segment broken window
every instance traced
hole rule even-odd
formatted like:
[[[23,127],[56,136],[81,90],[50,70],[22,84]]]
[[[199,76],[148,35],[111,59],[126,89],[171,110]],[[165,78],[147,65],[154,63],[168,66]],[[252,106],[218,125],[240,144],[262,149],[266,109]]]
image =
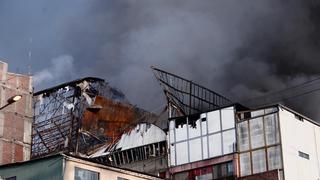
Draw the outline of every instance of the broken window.
[[[176,141],[180,141],[188,139],[187,138],[187,118],[180,118],[175,120],[176,130],[175,128],[176,135],[175,133],[176,137]]]
[[[206,135],[207,133],[207,118],[205,113],[201,115],[201,126],[202,130],[200,131],[202,131],[202,135]]]
[[[189,138],[199,137],[201,134],[201,124],[200,126],[201,121],[199,118],[198,120],[193,122],[194,123],[190,123],[190,121],[188,121],[189,133]]]

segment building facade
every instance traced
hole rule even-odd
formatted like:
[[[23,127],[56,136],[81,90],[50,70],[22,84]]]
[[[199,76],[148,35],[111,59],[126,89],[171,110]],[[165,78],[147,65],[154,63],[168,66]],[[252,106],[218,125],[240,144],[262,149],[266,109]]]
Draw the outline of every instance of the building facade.
[[[236,140],[236,128],[235,113],[237,108],[235,105],[204,113],[172,118],[169,121],[169,143],[169,170],[170,178],[175,179],[220,179],[224,178],[229,179],[234,179],[237,172]]]
[[[37,179],[46,180],[100,180],[150,180],[156,180],[161,178],[137,172],[124,169],[117,168],[96,163],[83,159],[69,156],[62,154],[57,154],[55,155],[49,156],[24,162],[16,163],[0,166],[0,173],[1,179],[6,180],[33,180]]]
[[[172,118],[169,121],[168,143],[169,151],[168,159],[169,163],[169,179],[230,179],[253,180],[265,179],[272,180],[283,180],[320,179],[320,124],[282,105],[275,105],[255,110],[244,110],[235,106],[226,107],[204,113]]]
[[[15,163],[13,162],[25,161],[30,159],[31,144],[31,132],[33,111],[32,98],[32,77],[25,75],[17,74],[8,72],[8,63],[0,62],[0,106],[2,107],[7,106],[0,111],[0,164]],[[17,95],[23,96],[18,102],[8,105],[8,99]]]
[[[292,180],[309,179],[320,179],[320,124],[282,105],[276,105],[256,110],[240,112],[237,113],[237,125],[239,160],[239,167],[240,171],[238,176],[244,179],[256,179],[260,177],[268,177],[268,179],[288,179]]]

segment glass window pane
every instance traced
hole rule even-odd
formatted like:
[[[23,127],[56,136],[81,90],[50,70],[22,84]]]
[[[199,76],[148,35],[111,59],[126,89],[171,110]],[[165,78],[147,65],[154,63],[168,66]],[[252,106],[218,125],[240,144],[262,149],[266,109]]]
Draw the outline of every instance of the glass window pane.
[[[169,124],[169,131],[170,143],[173,143],[174,141],[174,137],[175,123],[174,121],[170,121]]]
[[[210,135],[209,138],[209,157],[214,157],[222,155],[221,140],[221,133],[217,133],[219,134]]]
[[[97,172],[84,169],[76,167],[75,168],[75,180],[99,180],[99,173]]]
[[[175,120],[176,136],[176,141],[180,141],[188,139],[187,138],[187,119],[185,118],[178,118],[176,119]]]
[[[224,150],[223,154],[228,154],[234,152],[235,148],[234,149],[236,139],[235,136],[235,130],[233,129],[231,130],[230,130],[223,132],[223,152]]]
[[[208,158],[208,146],[207,137],[203,137],[202,140],[203,146],[202,151],[203,149],[203,157],[204,159]]]
[[[207,117],[208,129],[208,133],[212,133],[217,132],[221,130],[220,127],[220,112],[218,111],[213,111],[208,113],[207,112]]]
[[[251,112],[251,117],[261,116],[264,115],[264,109],[260,110],[254,111]]]
[[[241,176],[244,176],[251,175],[251,166],[250,153],[244,153],[240,154],[240,170]]]
[[[176,164],[178,165],[188,163],[188,147],[187,142],[180,142],[182,143],[177,143],[176,146],[176,151],[178,152],[177,155],[177,160]]]
[[[184,180],[188,179],[188,174],[190,173],[186,172],[181,172],[183,173],[178,173],[173,175],[173,180]]]
[[[202,135],[206,135],[207,133],[207,118],[205,113],[203,114],[201,114],[201,121],[202,131]]]
[[[253,171],[254,175],[256,173],[265,172],[266,170],[266,157],[265,150],[263,149],[261,150],[257,150],[252,152],[252,161]]]
[[[198,161],[202,159],[202,155],[201,142],[201,138],[199,138],[197,139],[191,140],[189,144],[190,146],[190,162],[193,162]]]
[[[200,124],[201,120],[199,118],[198,120],[194,122],[190,122],[190,121],[188,122],[189,132],[189,138],[199,137],[201,134],[200,135],[201,131],[201,127]]]
[[[176,165],[175,156],[175,148],[174,144],[171,144],[170,147],[170,162],[171,166],[175,166]]]
[[[271,147],[267,149],[268,155],[268,164],[269,170],[280,169],[282,168],[281,155],[281,151],[280,146],[274,146],[276,147]]]
[[[235,124],[234,109],[233,107],[229,107],[227,108],[221,109],[221,114],[222,118],[221,116],[222,128],[223,130],[227,129],[234,128]]]
[[[277,114],[272,114],[264,117],[265,125],[266,141],[267,145],[272,145],[278,143],[279,143],[279,129],[278,125]]]
[[[234,175],[234,169],[233,162],[229,162],[228,164],[227,162],[227,176],[231,176]]]
[[[248,123],[247,121],[243,121],[245,122],[238,123],[238,136],[239,144],[238,142],[239,149],[240,151],[244,151],[249,149],[249,138]]]
[[[263,124],[262,118],[261,116],[260,118],[252,119],[249,122],[250,126],[251,140],[251,147],[252,149],[264,146],[265,145],[264,142]]]
[[[276,112],[277,112],[277,107],[275,107],[271,108],[265,109],[265,114]]]

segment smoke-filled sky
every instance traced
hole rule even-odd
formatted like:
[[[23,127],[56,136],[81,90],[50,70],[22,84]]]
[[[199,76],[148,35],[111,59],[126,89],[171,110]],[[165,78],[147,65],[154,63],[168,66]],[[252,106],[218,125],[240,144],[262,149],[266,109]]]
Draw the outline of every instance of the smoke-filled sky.
[[[320,2],[316,0],[293,0],[289,1],[275,0],[254,1],[244,0],[240,1],[210,0],[83,0],[30,0],[26,1],[8,0],[1,0],[0,5],[0,58],[9,63],[10,70],[14,72],[25,73],[31,72],[35,77],[35,89],[42,89],[66,81],[85,76],[95,76],[103,78],[123,91],[131,102],[147,109],[153,110],[165,102],[161,90],[152,73],[150,67],[152,65],[183,76],[208,87],[236,101],[261,95],[288,87],[318,77],[320,70]],[[283,102],[288,106],[316,119],[320,119],[320,111],[317,106],[320,99],[320,94],[317,92]]]

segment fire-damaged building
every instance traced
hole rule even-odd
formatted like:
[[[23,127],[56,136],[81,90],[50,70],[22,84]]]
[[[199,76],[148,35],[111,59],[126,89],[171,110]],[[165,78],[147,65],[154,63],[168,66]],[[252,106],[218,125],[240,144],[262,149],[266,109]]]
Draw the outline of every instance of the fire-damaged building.
[[[91,77],[81,79],[69,82],[47,89],[34,93],[34,120],[32,128],[32,146],[31,157],[34,159],[63,152],[64,153],[93,160],[100,163],[138,171],[156,175],[160,173],[165,174],[167,167],[167,154],[166,135],[165,131],[158,127],[159,116],[130,104],[123,93],[119,90],[111,86],[102,79]]]
[[[123,133],[129,131],[132,125],[141,122],[151,122],[156,119],[155,115],[146,111],[129,104],[122,92],[108,85],[104,80],[97,78],[89,77],[62,84],[45,90],[34,93],[34,122],[32,128],[32,150],[31,154],[33,158],[61,152],[82,156],[90,155],[96,148],[106,144],[112,144],[120,138]]]
[[[72,166],[69,178],[80,177],[81,180],[92,175],[95,180],[103,179],[104,169],[112,170],[116,173],[113,179],[130,175],[141,178],[152,179],[160,178],[181,180],[188,179],[193,180],[210,179],[227,180],[231,179],[250,180],[262,179],[279,180],[320,179],[320,124],[280,104],[276,104],[258,108],[246,107],[227,98],[203,86],[171,73],[152,67],[155,76],[162,88],[167,101],[166,116],[160,116],[142,109],[130,104],[123,93],[102,79],[94,77],[88,77],[61,84],[32,94],[31,78],[27,76],[16,76],[6,73],[6,66],[0,66],[3,90],[8,88],[11,93],[1,90],[1,106],[6,106],[4,100],[16,94],[21,94],[24,99],[9,106],[4,111],[0,111],[0,122],[3,126],[0,148],[2,148],[2,163],[11,163],[31,159],[30,163],[18,163],[6,166],[0,166],[0,176],[4,177],[15,176],[15,168],[40,166],[42,161],[51,164],[51,159],[64,157],[74,159],[87,165],[85,169]],[[46,174],[52,172],[46,167]],[[19,125],[23,121],[23,126]],[[18,177],[23,177],[20,173]]]
[[[280,104],[257,108],[248,108],[233,102],[211,90],[178,76],[153,67],[154,74],[163,88],[168,104],[169,123],[168,138],[168,179],[211,179],[276,180],[320,179],[320,124]]]

